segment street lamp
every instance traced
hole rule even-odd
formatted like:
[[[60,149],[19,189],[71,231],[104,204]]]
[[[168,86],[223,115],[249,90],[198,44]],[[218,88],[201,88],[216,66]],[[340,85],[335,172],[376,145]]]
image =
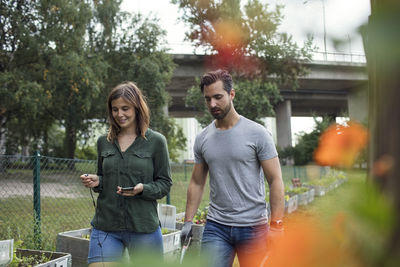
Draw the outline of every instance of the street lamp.
[[[325,0],[320,0],[322,5],[323,17],[323,28],[324,34],[323,32],[324,36],[324,59],[327,60],[327,55],[326,38],[326,28],[325,11]],[[311,0],[307,0],[303,2],[305,3],[304,4],[308,3]]]

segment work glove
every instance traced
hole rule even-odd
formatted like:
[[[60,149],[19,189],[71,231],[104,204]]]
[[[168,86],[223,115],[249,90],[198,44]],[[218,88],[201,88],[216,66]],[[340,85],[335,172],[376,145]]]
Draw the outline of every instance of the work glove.
[[[182,228],[180,237],[181,241],[181,246],[183,246],[188,238],[191,237],[192,237],[192,228],[193,222],[191,221],[188,221],[184,222],[183,228]]]

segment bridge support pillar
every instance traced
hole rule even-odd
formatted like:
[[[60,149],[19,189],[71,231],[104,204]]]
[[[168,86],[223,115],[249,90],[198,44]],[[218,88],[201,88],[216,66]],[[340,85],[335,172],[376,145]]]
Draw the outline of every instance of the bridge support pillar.
[[[277,144],[280,149],[287,147],[292,146],[291,129],[291,113],[292,115],[291,106],[291,101],[289,100],[284,100],[284,101],[278,104],[275,109],[276,117],[277,139]]]
[[[348,107],[349,115],[350,119],[357,121],[361,123],[366,123],[368,118],[368,85],[364,85],[357,88],[352,88],[354,89],[349,90],[348,101]]]

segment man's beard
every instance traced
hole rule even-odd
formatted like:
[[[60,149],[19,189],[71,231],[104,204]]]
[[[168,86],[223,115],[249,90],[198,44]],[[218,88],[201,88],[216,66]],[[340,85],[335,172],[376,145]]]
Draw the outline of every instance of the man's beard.
[[[231,101],[228,106],[224,109],[216,108],[211,109],[211,114],[215,119],[220,120],[224,119],[231,109],[232,105]],[[213,111],[218,111],[216,110],[221,111],[219,114],[214,114]]]

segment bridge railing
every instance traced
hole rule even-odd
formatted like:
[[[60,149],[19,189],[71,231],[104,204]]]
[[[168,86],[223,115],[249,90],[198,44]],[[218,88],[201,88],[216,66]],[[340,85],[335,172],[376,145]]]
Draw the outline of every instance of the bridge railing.
[[[312,61],[338,62],[359,63],[366,63],[366,59],[365,54],[358,53],[354,53],[336,52],[338,51],[332,52],[317,51],[312,53]],[[168,46],[170,50],[169,52],[173,54],[207,55],[209,53],[202,48],[196,48],[189,43],[170,43]]]
[[[366,58],[364,54],[347,53],[341,52],[325,52],[317,51],[312,54],[312,57],[313,61],[317,61],[336,62],[342,62],[361,63],[366,63]]]

